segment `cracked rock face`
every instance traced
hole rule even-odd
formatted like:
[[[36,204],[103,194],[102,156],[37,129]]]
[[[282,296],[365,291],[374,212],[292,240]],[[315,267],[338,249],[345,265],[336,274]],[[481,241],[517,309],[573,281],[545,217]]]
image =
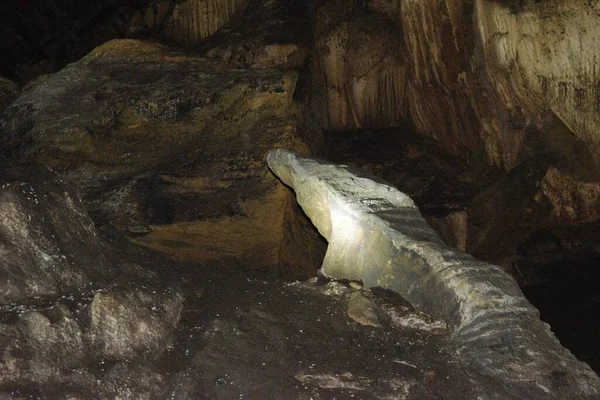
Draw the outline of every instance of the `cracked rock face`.
[[[427,224],[410,198],[389,185],[355,175],[343,167],[299,156],[295,153],[280,149],[271,152],[268,157],[269,166],[280,179],[295,190],[299,203],[329,243],[321,273],[338,279],[361,280],[366,288],[377,287],[393,290],[411,302],[415,307],[445,320],[453,331],[451,345],[463,359],[465,369],[478,376],[484,392],[491,398],[558,398],[569,396],[592,399],[600,395],[600,380],[587,365],[576,360],[570,352],[561,346],[549,329],[539,318],[539,313],[524,297],[514,280],[498,267],[478,261],[469,255],[446,247]]]

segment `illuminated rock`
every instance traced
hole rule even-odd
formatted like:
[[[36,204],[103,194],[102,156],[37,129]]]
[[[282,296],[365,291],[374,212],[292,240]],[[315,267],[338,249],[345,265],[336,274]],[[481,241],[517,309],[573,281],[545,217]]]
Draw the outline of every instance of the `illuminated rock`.
[[[567,2],[543,1],[508,1],[486,0],[467,1],[371,0],[355,3],[354,8],[341,0],[332,0],[316,6],[315,83],[315,112],[329,129],[348,129],[396,126],[407,112],[419,133],[433,138],[450,153],[485,159],[490,164],[509,170],[527,157],[528,151],[540,151],[539,145],[530,145],[532,137],[539,136],[550,149],[559,139],[570,144],[552,149],[562,157],[574,161],[581,158],[581,154],[572,152],[570,147],[578,143],[590,156],[586,166],[597,173],[600,156],[600,96],[598,59],[600,55],[599,5],[594,2],[575,0]]]
[[[17,159],[40,162],[51,167],[65,179],[77,187],[93,216],[129,233],[140,243],[182,259],[200,262],[228,261],[230,265],[276,270],[280,265],[291,278],[307,256],[281,249],[283,243],[295,243],[312,233],[290,237],[286,228],[296,224],[292,210],[286,211],[293,199],[266,170],[263,159],[272,147],[292,147],[296,150],[308,152],[308,147],[300,136],[301,126],[293,99],[297,78],[295,71],[251,71],[232,68],[219,61],[186,54],[156,43],[133,40],[115,40],[98,47],[82,59],[23,92],[4,114],[0,124],[4,148]],[[313,274],[317,267],[306,266],[301,276]]]
[[[499,267],[476,260],[471,256],[445,246],[425,221],[411,199],[393,187],[352,173],[347,168],[299,156],[292,152],[280,149],[269,153],[268,163],[272,171],[286,184],[294,189],[299,203],[329,244],[322,270],[323,275],[338,279],[361,280],[366,288],[377,287],[393,290],[408,300],[418,309],[445,320],[453,332],[449,344],[461,357],[464,370],[487,397],[495,399],[530,398],[542,399],[577,398],[598,398],[600,394],[600,381],[594,372],[561,346],[546,324],[540,320],[538,311],[526,300],[515,281]]]

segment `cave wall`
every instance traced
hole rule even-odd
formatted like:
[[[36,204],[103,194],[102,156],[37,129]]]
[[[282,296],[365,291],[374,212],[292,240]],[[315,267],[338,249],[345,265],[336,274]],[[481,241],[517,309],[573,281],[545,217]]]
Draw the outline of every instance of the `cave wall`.
[[[327,2],[318,7],[316,13],[317,38],[314,53],[316,68],[313,87],[315,112],[326,129],[350,129],[400,126],[404,115],[409,114],[418,133],[435,138],[448,152],[482,160],[487,163],[508,170],[536,152],[549,152],[570,164],[578,164],[580,170],[596,170],[599,157],[597,62],[600,49],[595,45],[600,34],[598,7],[583,0],[569,2],[543,1],[445,0],[438,2],[377,0],[364,2]],[[552,144],[560,141],[569,143],[564,146]]]
[[[170,0],[155,2],[141,9],[133,16],[128,34],[133,35],[148,33],[159,34],[176,43],[192,45],[211,35],[228,22],[230,18],[246,4],[247,0],[188,0],[184,1]]]

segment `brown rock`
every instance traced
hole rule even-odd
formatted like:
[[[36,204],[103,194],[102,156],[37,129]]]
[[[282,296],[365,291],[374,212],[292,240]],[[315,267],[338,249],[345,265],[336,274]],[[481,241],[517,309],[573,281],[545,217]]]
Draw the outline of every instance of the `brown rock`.
[[[79,62],[73,64],[22,94],[6,114],[5,143],[15,156],[42,162],[55,168],[60,174],[78,187],[96,219],[112,223],[124,231],[136,230],[136,241],[186,260],[205,262],[221,261],[247,268],[264,268],[276,270],[283,233],[284,214],[289,195],[268,172],[264,160],[266,152],[273,147],[289,146],[306,153],[308,149],[299,134],[301,125],[293,99],[297,76],[295,72],[237,70],[217,61],[179,53],[159,44],[130,40],[116,40],[97,48]]]
[[[232,16],[247,4],[247,0],[187,0],[183,1],[163,0],[151,4],[136,13],[132,19],[129,30],[129,35],[138,35],[147,32],[157,32],[161,35],[176,43],[190,45],[196,44],[216,31],[229,21]]]
[[[404,105],[407,67],[402,57],[403,48],[397,27],[383,15],[365,15],[357,11],[348,15],[338,15],[340,4],[333,2],[322,6],[317,13],[317,37],[314,56],[316,64],[313,101],[316,114],[319,115],[325,128],[333,130],[349,130],[361,128],[399,126],[405,114]]]
[[[251,0],[243,12],[201,46],[208,57],[218,58],[244,68],[261,69],[275,68],[289,70],[300,69],[304,66],[312,37],[311,14],[309,6],[303,2],[288,0],[271,1],[267,0]]]
[[[447,245],[462,251],[464,251],[466,248],[468,234],[467,211],[456,211],[441,217],[429,216],[431,217],[426,217],[427,222],[433,227]]]

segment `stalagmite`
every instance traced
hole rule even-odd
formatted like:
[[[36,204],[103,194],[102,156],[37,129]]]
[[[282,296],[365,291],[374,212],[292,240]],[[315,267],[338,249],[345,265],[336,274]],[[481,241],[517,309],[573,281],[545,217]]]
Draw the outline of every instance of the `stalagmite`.
[[[499,267],[478,261],[469,255],[447,247],[427,224],[412,200],[407,195],[388,185],[351,173],[347,168],[299,156],[287,150],[279,149],[270,152],[267,159],[270,168],[283,182],[295,190],[298,202],[329,244],[321,272],[328,277],[361,281],[365,288],[380,287],[397,292],[419,309],[445,320],[452,331],[449,346],[462,358],[462,367],[486,399],[591,399],[600,397],[600,380],[592,370],[561,346],[548,327],[540,320],[538,311],[526,300],[515,281]]]

